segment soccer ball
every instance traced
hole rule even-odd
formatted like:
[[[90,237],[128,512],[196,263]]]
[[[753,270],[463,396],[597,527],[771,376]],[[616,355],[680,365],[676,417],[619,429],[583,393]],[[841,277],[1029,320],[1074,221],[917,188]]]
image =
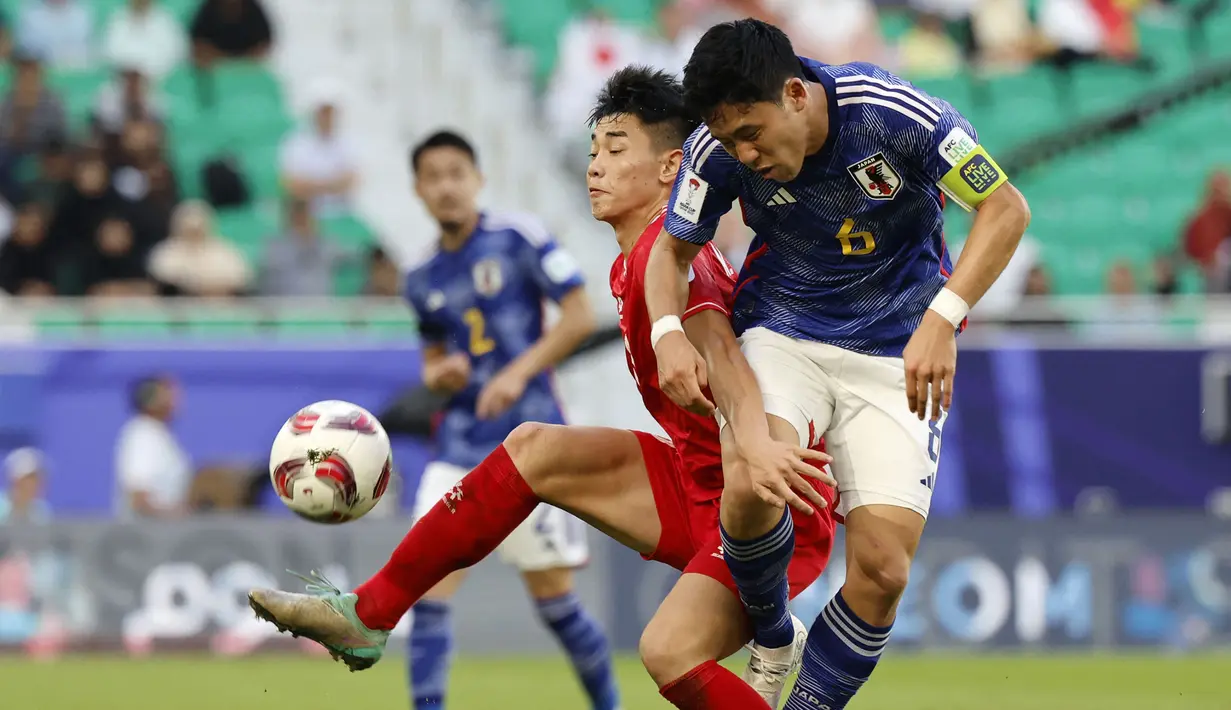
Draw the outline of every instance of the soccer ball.
[[[392,474],[392,457],[388,435],[375,417],[363,408],[347,402],[332,400],[312,404],[300,410],[284,423],[273,443],[270,460],[270,475],[275,490],[281,499],[293,512],[313,522],[336,524],[358,519],[370,511],[384,494]]]

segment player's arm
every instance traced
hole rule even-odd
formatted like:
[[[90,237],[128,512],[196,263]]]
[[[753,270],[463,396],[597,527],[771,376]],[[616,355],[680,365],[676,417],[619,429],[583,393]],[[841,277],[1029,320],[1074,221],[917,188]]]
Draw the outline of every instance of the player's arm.
[[[416,288],[416,279],[413,274],[407,281],[406,298],[416,312],[418,332],[422,346],[422,360],[421,375],[425,386],[432,391],[443,394],[453,394],[464,388],[469,380],[470,372],[470,359],[464,352],[456,351],[451,353],[449,346],[449,333],[447,325],[433,315],[433,309],[428,308],[426,295]]]
[[[927,415],[929,397],[933,421],[951,406],[953,381],[956,364],[956,331],[961,328],[969,311],[997,279],[1013,255],[1030,221],[1030,210],[1022,194],[1009,182],[1008,177],[978,140],[977,133],[961,114],[944,102],[934,102],[938,117],[934,126],[927,128],[907,122],[899,143],[922,171],[936,181],[939,188],[965,210],[978,210],[969,237],[949,281],[936,296],[904,352],[908,407],[923,420]]]
[[[730,208],[736,196],[729,186],[737,164],[702,125],[686,142],[681,165],[671,192],[665,226],[652,247],[648,259],[645,277],[645,298],[652,325],[651,340],[658,363],[660,389],[676,404],[695,413],[710,414],[714,405],[707,400],[702,391],[708,384],[705,362],[685,336],[681,319],[688,301],[690,267],[702,247],[713,239],[719,220]]]
[[[837,483],[821,468],[808,462],[827,463],[832,458],[824,453],[773,439],[769,430],[761,392],[754,373],[743,354],[726,314],[716,310],[705,310],[687,318],[684,325],[688,339],[700,352],[713,379],[712,391],[719,410],[728,422],[738,454],[748,465],[755,492],[767,502],[776,505],[785,503],[808,515],[827,506],[825,498],[802,477],[817,478],[832,486]],[[759,475],[774,471],[778,475]]]
[[[512,361],[485,385],[477,400],[476,415],[482,419],[498,416],[520,399],[529,381],[541,373],[555,366],[574,351],[595,329],[596,319],[584,288],[584,281],[578,264],[537,224],[527,223],[519,255],[520,262],[534,280],[543,296],[556,302],[561,310],[559,320],[533,344]]]

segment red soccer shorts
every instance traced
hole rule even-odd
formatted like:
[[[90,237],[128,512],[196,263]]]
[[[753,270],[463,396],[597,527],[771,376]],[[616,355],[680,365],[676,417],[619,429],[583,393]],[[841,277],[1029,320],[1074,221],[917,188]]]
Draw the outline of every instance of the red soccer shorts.
[[[685,573],[701,574],[717,580],[739,596],[722,554],[719,531],[719,499],[690,500],[683,483],[684,477],[692,475],[684,469],[673,445],[650,434],[634,432],[639,439],[662,530],[658,548],[647,559],[664,563]],[[831,555],[836,524],[832,512],[835,507],[834,492],[826,486],[817,486],[830,504],[827,508],[810,516],[795,513],[796,548],[787,574],[792,599],[805,590],[821,575]]]

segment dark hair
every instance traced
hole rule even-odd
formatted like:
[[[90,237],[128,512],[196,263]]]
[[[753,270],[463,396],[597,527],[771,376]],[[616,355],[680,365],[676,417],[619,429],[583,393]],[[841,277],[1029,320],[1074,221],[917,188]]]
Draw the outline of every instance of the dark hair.
[[[452,148],[460,151],[467,155],[471,162],[477,167],[478,163],[476,151],[471,143],[458,133],[448,130],[441,130],[430,135],[414,147],[411,153],[411,167],[417,173],[422,155],[430,150],[440,148]]]
[[[598,96],[589,118],[591,126],[604,118],[619,115],[635,116],[662,144],[679,148],[700,122],[688,110],[683,98],[683,89],[677,78],[666,72],[643,66],[631,65],[621,69],[611,76]]]
[[[133,409],[139,412],[144,412],[152,403],[154,397],[161,387],[169,381],[168,375],[153,375],[141,378],[132,384],[130,391],[130,403]]]
[[[802,67],[786,34],[773,25],[755,19],[744,19],[712,26],[698,41],[684,70],[683,86],[689,110],[707,120],[723,105],[744,106],[764,102],[780,103],[783,84],[793,77],[802,77]]]

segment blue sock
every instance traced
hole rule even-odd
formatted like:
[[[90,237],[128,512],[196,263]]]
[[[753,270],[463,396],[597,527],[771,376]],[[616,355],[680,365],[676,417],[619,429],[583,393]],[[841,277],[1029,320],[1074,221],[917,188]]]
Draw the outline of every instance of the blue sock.
[[[608,639],[600,626],[586,611],[575,594],[571,592],[557,597],[535,600],[537,609],[545,624],[550,628],[566,651],[590,699],[593,710],[616,710],[619,706],[619,693],[615,682]]]
[[[758,645],[768,648],[781,648],[793,643],[794,631],[789,609],[789,592],[787,570],[795,548],[795,531],[789,510],[784,510],[781,520],[768,532],[757,538],[749,540],[733,540],[724,529],[720,528],[724,558],[754,627],[754,640]]]
[[[815,710],[820,707],[836,710],[842,710],[872,673],[888,641],[892,626],[878,627],[867,624],[853,613],[839,592],[822,611],[814,623],[807,641],[801,670],[783,710]]]
[[[414,710],[439,710],[443,708],[452,656],[453,640],[450,607],[446,602],[422,600],[413,605],[412,626],[409,641],[409,660],[412,698]]]

